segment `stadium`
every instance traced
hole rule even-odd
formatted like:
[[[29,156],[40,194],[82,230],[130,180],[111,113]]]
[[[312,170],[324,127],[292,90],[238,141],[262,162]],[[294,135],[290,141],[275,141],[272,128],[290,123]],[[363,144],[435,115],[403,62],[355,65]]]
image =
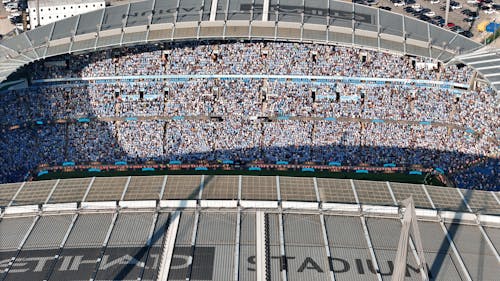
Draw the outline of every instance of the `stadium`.
[[[500,144],[500,103],[500,51],[437,25],[383,9],[336,0],[149,0],[111,6],[46,24],[0,41],[0,280],[332,280],[497,280],[500,275]]]

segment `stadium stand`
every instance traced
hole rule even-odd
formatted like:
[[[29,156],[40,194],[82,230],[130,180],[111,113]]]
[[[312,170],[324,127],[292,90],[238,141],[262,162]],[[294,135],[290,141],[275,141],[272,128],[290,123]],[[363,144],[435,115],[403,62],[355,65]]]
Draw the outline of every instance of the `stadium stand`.
[[[3,182],[18,181],[40,164],[59,165],[67,161],[113,163],[120,160],[135,163],[149,161],[181,161],[185,162],[235,160],[245,164],[257,160],[272,163],[285,159],[293,163],[315,162],[324,164],[334,161],[347,165],[366,164],[376,166],[391,163],[407,167],[415,165],[445,169],[460,187],[495,190],[498,186],[498,110],[496,93],[487,88],[467,91],[453,89],[455,84],[460,85],[470,80],[471,70],[454,66],[417,69],[416,64],[426,63],[426,59],[405,57],[362,49],[308,44],[259,42],[255,43],[223,43],[197,44],[190,42],[184,44],[140,46],[81,55],[65,55],[33,65],[33,85],[23,90],[13,90],[0,97],[6,106],[2,108],[4,151],[15,150],[6,154]],[[27,149],[18,150],[20,145]]]

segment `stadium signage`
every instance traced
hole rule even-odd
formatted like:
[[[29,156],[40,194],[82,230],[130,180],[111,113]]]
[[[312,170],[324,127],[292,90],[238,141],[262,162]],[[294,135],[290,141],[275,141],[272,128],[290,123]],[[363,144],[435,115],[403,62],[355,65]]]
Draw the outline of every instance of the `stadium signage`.
[[[28,250],[18,257],[10,267],[8,274],[27,280],[25,276],[35,280],[40,276],[45,276],[51,272],[59,276],[65,276],[68,280],[76,278],[85,278],[98,267],[99,274],[112,278],[116,274],[122,271],[129,271],[133,268],[142,269],[157,272],[159,265],[159,259],[160,247],[155,247],[154,253],[150,253],[146,263],[146,256],[137,256],[138,248],[125,248],[109,248],[111,253],[105,253],[98,264],[96,255],[91,253],[88,249],[71,249],[67,255],[61,255],[56,262],[56,256],[39,250],[32,251]],[[279,261],[280,270],[287,270],[288,272],[326,274],[330,271],[336,274],[351,273],[362,275],[378,274],[371,259],[357,258],[348,259],[337,257],[329,258],[327,267],[322,259],[317,261],[318,257],[272,256],[270,264],[274,265],[273,261]],[[214,270],[227,270],[223,268],[214,268],[216,256],[216,247],[188,247],[175,247],[169,272],[169,277],[178,280],[185,279],[190,273],[191,279],[202,280],[212,280]],[[380,274],[384,276],[392,276],[394,269],[394,262],[390,260],[378,260],[381,269]],[[249,271],[256,271],[256,256],[249,256],[246,260],[242,258],[242,262],[246,262],[245,268]],[[0,267],[2,271],[9,266],[11,259],[7,253],[3,253]],[[407,264],[406,277],[420,273],[419,269]],[[192,267],[192,260],[196,265]]]
[[[338,274],[341,273],[346,273],[355,270],[359,275],[372,274],[378,274],[371,259],[365,259],[357,258],[353,259],[352,263],[345,259],[341,258],[335,258],[329,257],[329,268],[326,268],[327,271],[331,271]],[[271,256],[271,260],[279,260],[281,269],[289,271],[294,270],[299,273],[306,271],[315,271],[319,273],[324,273],[325,269],[320,266],[313,257],[306,257],[302,259],[297,259],[297,257],[291,256],[287,256],[283,257],[279,256]],[[379,272],[383,276],[392,276],[394,269],[394,262],[390,260],[387,260],[388,272]],[[247,260],[250,266],[246,268],[249,271],[256,271],[255,265],[256,263],[256,256],[250,256]],[[406,277],[412,277],[411,272],[419,273],[420,269],[407,264]],[[290,268],[288,260],[296,260],[299,265],[297,268]]]
[[[353,13],[352,11],[346,11],[324,8],[302,6],[302,5],[271,4],[270,4],[269,5],[269,11],[273,12],[277,11],[286,14],[294,14],[300,16],[303,9],[304,15],[310,15],[314,16],[325,17],[329,14],[332,19],[339,19],[351,21],[353,19],[353,15],[356,21],[369,24],[373,24],[371,15],[357,12]],[[256,11],[263,12],[263,4],[258,4],[240,4],[240,11],[251,11],[253,6],[254,14]]]

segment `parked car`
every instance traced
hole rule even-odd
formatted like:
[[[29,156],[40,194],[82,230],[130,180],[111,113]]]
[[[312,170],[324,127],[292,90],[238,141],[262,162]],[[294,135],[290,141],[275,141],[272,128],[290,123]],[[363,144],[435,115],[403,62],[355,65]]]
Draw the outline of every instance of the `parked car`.
[[[432,4],[436,4],[440,3],[440,0],[431,0],[430,3]]]
[[[452,28],[456,25],[454,23],[450,22],[447,24],[448,29],[449,28]]]
[[[491,8],[489,9],[484,11],[485,14],[492,14],[496,12],[496,10]]]
[[[408,6],[404,8],[404,11],[408,13],[410,13],[414,12],[414,9],[412,7]]]
[[[461,9],[462,7],[462,6],[459,2],[458,5],[450,5],[450,7],[452,10]]]
[[[378,8],[385,10],[390,11],[393,9],[390,7],[386,6],[382,6]]]
[[[451,28],[450,29],[451,31],[459,33],[465,31],[459,26],[456,25]]]
[[[396,7],[400,7],[405,6],[405,3],[402,1],[398,2],[393,2],[393,5]]]
[[[420,20],[425,21],[427,22],[431,20],[431,18],[424,15],[420,15],[419,18]]]
[[[379,0],[367,0],[366,3],[366,4],[370,6],[373,5],[377,5],[379,2]]]
[[[469,31],[464,31],[460,33],[459,34],[468,38],[469,38],[473,37],[473,33]]]
[[[17,2],[10,2],[5,5],[5,9],[9,12],[14,9],[18,9],[18,7],[19,7]]]
[[[423,14],[428,17],[432,17],[436,16],[435,12],[431,11],[427,12]]]

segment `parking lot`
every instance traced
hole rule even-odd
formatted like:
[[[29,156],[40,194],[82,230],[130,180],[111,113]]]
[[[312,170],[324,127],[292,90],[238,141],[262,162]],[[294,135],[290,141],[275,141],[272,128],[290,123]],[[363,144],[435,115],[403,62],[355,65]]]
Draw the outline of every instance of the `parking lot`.
[[[472,39],[478,42],[483,41],[488,34],[484,32],[483,33],[479,32],[477,28],[480,23],[484,21],[490,22],[495,20],[495,16],[500,21],[500,11],[497,10],[489,14],[483,10],[477,4],[467,3],[472,1],[470,0],[451,0],[458,3],[460,8],[452,9],[449,13],[448,22],[452,24],[447,28],[454,30],[454,31],[460,28],[465,31],[468,31],[472,33]],[[417,0],[415,1],[409,0],[410,3],[415,2],[420,5],[423,10],[428,9],[436,14],[429,18],[432,20],[441,17],[444,24],[446,0],[435,0],[431,2],[430,0]],[[414,5],[415,4],[406,4],[402,6],[396,5],[390,0],[382,0],[376,5],[379,7],[390,7],[391,11],[405,15],[419,18],[419,15],[413,15],[412,13],[405,11],[405,9]],[[477,12],[478,18],[468,22],[464,21],[464,19],[470,17],[462,13],[467,9],[473,12]],[[494,4],[496,3],[490,0],[485,0],[493,2],[490,4]]]
[[[13,30],[15,27],[10,21],[8,18],[9,13],[6,10],[4,5],[0,5],[0,35],[4,35]]]

